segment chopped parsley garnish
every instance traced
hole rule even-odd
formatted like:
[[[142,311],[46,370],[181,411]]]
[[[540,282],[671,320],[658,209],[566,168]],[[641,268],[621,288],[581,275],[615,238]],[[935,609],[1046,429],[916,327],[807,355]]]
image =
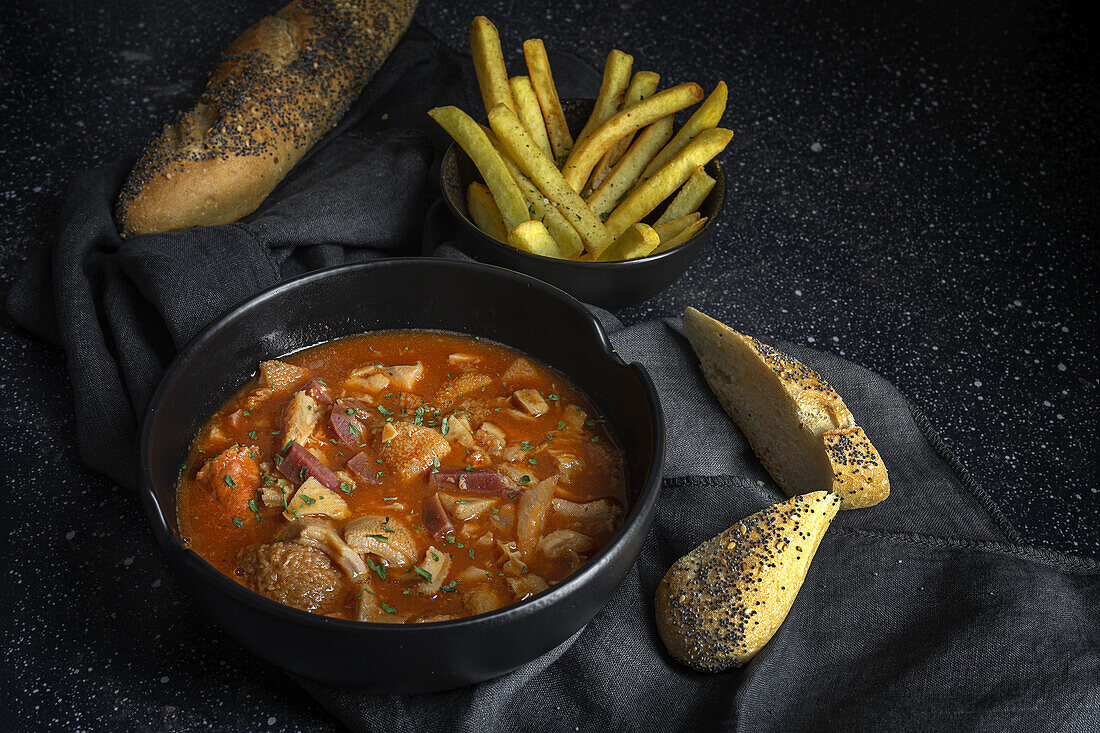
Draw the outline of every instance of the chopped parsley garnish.
[[[294,442],[293,440],[288,440],[284,446],[283,447],[281,451],[284,455],[286,453]]]
[[[455,580],[451,580],[449,583],[441,587],[441,590],[445,592],[454,592],[457,590],[456,586],[460,583]]]
[[[413,569],[416,573],[425,578],[428,582],[432,582],[432,573],[418,566],[414,566]]]
[[[379,604],[383,611],[389,614],[393,614],[397,612],[397,610],[395,607],[387,605],[387,604],[379,600]]]
[[[255,431],[253,430],[248,432],[248,436],[253,440],[257,440],[257,435]]]
[[[533,458],[528,458],[528,463],[532,465],[538,465],[537,459]]]
[[[388,542],[388,537],[384,535],[374,534],[369,534],[365,537],[376,539],[382,542]]]
[[[234,517],[233,516],[232,521],[235,526],[239,528],[243,526],[244,522],[244,520],[238,517]]]
[[[473,503],[474,500],[466,499],[462,499],[464,500],[456,500],[455,503],[464,505]]]
[[[391,416],[396,414],[391,410],[382,405],[377,405],[378,409],[383,415],[387,416]]]
[[[443,417],[441,425],[441,434],[445,436],[448,435],[450,427],[449,426],[449,417]]]
[[[385,580],[386,576],[386,571],[384,565],[379,564],[375,564],[371,558],[367,556],[366,561],[369,569],[377,573],[381,579]]]
[[[316,499],[308,496],[307,494],[300,492],[299,493],[304,504],[308,506],[313,505],[316,501]]]
[[[235,487],[236,485],[234,480],[227,474],[223,476],[224,482],[230,487]]]
[[[559,396],[555,394],[551,394],[547,396],[547,399],[552,401],[556,401],[561,400]]]
[[[396,497],[383,497],[382,501],[394,501],[398,499],[398,497],[394,496]]]
[[[520,478],[520,479],[519,483],[523,484],[527,484],[531,481],[531,477],[529,475],[525,475]]]
[[[338,487],[345,493],[350,495],[352,493],[352,489],[351,485],[346,482],[342,481]]]

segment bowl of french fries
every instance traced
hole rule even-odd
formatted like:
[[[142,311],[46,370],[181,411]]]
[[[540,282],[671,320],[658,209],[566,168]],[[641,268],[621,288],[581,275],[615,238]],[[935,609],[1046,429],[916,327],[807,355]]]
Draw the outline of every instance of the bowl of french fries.
[[[660,76],[652,71],[633,71],[633,57],[615,49],[608,55],[600,88],[595,99],[559,99],[545,47],[541,39],[528,39],[523,46],[528,75],[508,77],[497,30],[489,20],[478,16],[471,25],[470,43],[485,110],[482,123],[458,107],[437,107],[428,113],[454,140],[443,159],[440,177],[445,199],[459,223],[464,247],[474,258],[521,271],[562,288],[585,302],[615,308],[638,302],[666,288],[680,276],[701,252],[723,207],[726,181],[717,158],[731,140],[733,132],[717,127],[726,106],[727,89],[721,82],[708,97],[698,84],[686,83],[659,90]],[[675,115],[699,105],[677,130]]]

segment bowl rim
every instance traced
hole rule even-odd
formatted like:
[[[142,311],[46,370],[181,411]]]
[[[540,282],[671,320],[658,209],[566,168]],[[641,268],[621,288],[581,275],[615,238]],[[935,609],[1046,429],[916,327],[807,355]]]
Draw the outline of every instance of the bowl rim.
[[[257,611],[320,630],[341,630],[351,633],[381,633],[412,634],[487,625],[501,625],[514,617],[530,614],[563,600],[576,588],[607,567],[629,536],[648,528],[663,479],[666,439],[663,410],[654,384],[645,367],[637,362],[626,363],[617,353],[599,319],[579,301],[562,290],[533,277],[504,268],[472,261],[435,257],[396,257],[341,264],[308,272],[273,285],[247,298],[212,321],[177,354],[166,370],[142,415],[136,459],[140,493],[151,528],[163,552],[201,574],[221,592]],[[344,273],[420,265],[451,267],[458,269],[491,271],[497,276],[517,281],[557,299],[561,305],[585,317],[605,356],[633,373],[645,394],[654,440],[652,461],[619,531],[588,562],[546,591],[490,612],[450,620],[410,624],[391,624],[334,618],[305,611],[275,601],[231,579],[177,540],[172,528],[175,518],[166,517],[156,497],[154,483],[149,470],[152,429],[158,409],[174,380],[198,350],[232,322],[263,301],[276,298],[307,283]]]
[[[608,262],[590,262],[558,258],[528,252],[514,247],[493,237],[481,229],[464,214],[451,196],[445,181],[446,160],[456,157],[460,154],[468,156],[458,143],[452,140],[442,156],[439,171],[439,181],[444,201],[450,210],[463,226],[492,244],[519,256],[520,260],[526,259],[533,263],[554,263],[563,267],[576,267],[580,270],[605,270],[616,267],[627,269],[646,265],[650,263],[659,263],[671,256],[682,254],[681,250],[693,242],[699,243],[704,242],[701,235],[713,228],[722,216],[726,205],[726,196],[724,192],[714,214],[693,237],[679,246],[656,255],[651,255],[637,259]],[[717,174],[716,181],[722,182],[724,191],[725,173],[720,161],[715,157],[704,166],[714,166]],[[563,104],[573,103],[596,102],[595,98],[587,97],[561,98]],[[487,121],[482,120],[481,124],[488,125]]]

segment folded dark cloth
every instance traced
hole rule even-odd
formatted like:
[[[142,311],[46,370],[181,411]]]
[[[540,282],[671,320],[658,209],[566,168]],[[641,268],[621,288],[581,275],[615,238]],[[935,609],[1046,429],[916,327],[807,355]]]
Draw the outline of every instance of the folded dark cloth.
[[[655,523],[640,559],[607,607],[580,634],[518,671],[473,687],[435,695],[382,696],[300,683],[330,710],[355,730],[710,730],[1097,730],[1100,726],[1100,593],[1097,563],[1027,547],[912,406],[884,379],[842,359],[794,346],[783,347],[826,375],[854,410],[889,468],[893,494],[878,507],[839,514],[823,542],[796,603],[774,640],[743,670],[707,675],[680,667],[665,654],[652,622],[655,585],[673,560],[739,519],[783,498],[704,383],[675,321],[652,321],[625,328],[610,313],[599,312],[621,356],[645,364],[658,386],[668,429],[667,473]],[[372,257],[414,253],[451,255],[449,218],[438,202],[437,166],[446,139],[423,114],[433,105],[452,103],[472,111],[481,108],[470,64],[415,25],[339,127],[312,151],[256,213],[241,223],[119,240],[111,216],[113,200],[131,162],[121,161],[87,172],[69,189],[55,246],[35,256],[12,289],[8,308],[17,322],[65,347],[74,389],[79,446],[87,463],[130,487],[136,425],[166,365],[182,346],[220,313],[264,287],[310,269]],[[599,74],[577,58],[555,52],[555,74],[565,96],[591,95]]]

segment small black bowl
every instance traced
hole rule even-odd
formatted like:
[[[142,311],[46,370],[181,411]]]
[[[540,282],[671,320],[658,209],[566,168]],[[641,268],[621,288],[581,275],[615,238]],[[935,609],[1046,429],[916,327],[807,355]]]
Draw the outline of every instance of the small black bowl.
[[[664,420],[653,384],[642,365],[624,363],[614,352],[597,319],[581,304],[550,285],[504,269],[463,261],[421,258],[381,260],[342,266],[307,274],[262,292],[220,318],[192,342],[172,363],[146,411],[140,437],[139,464],[143,500],[155,535],[181,585],[216,624],[256,654],[296,674],[328,684],[358,687],[381,693],[427,692],[455,688],[501,675],[551,650],[585,625],[606,603],[637,557],[652,520],[664,464]],[[208,418],[255,370],[258,362],[344,336],[385,329],[438,329],[476,335],[512,346],[560,370],[592,398],[618,434],[626,459],[628,489],[633,500],[622,529],[601,552],[566,580],[538,596],[488,614],[437,623],[402,625],[363,623],[314,615],[273,601],[238,584],[182,545],[176,518],[177,479],[191,441]]]
[[[441,168],[441,184],[447,204],[459,223],[462,249],[475,259],[528,274],[563,289],[582,301],[610,309],[621,308],[644,300],[662,291],[678,279],[696,259],[713,236],[714,227],[723,208],[726,184],[723,169],[715,159],[704,168],[717,182],[699,212],[709,220],[691,240],[665,253],[636,260],[606,263],[577,262],[531,254],[499,241],[479,229],[469,218],[466,206],[466,193],[469,183],[482,180],[476,166],[457,143],[452,143],[444,155]],[[580,131],[594,106],[594,99],[562,99],[563,111],[574,135]],[[663,209],[657,208],[650,220]]]

